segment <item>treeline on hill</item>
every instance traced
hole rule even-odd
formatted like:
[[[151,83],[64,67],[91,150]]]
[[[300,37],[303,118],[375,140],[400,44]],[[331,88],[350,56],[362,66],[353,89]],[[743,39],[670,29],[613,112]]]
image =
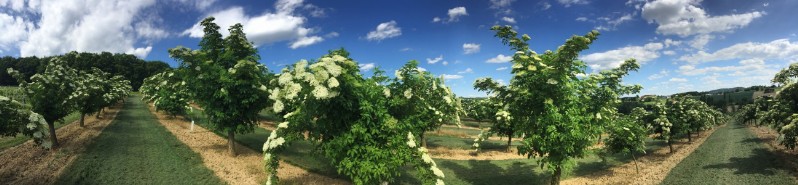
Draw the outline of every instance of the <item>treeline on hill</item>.
[[[763,86],[759,86],[726,88],[700,92],[696,91],[684,92],[671,95],[672,96],[686,96],[703,102],[714,108],[722,110],[726,113],[735,112],[745,105],[754,103],[754,99],[764,96],[773,96],[777,90],[777,86]],[[618,108],[618,111],[622,113],[629,113],[636,107],[645,107],[647,106],[645,102],[651,102],[655,99],[661,99],[668,98],[664,96],[646,95],[644,96],[627,97],[621,98],[622,102]]]
[[[98,53],[78,52],[73,51],[60,56],[69,66],[78,70],[85,71],[91,70],[91,68],[97,68],[108,73],[112,76],[120,75],[130,82],[134,90],[137,91],[145,78],[171,68],[167,63],[160,61],[146,61],[129,54],[114,54],[107,52]],[[35,74],[44,72],[46,66],[55,56],[44,57],[40,58],[35,56],[17,58],[9,56],[0,58],[0,86],[18,86],[17,81],[8,74],[5,69],[12,68],[19,71],[27,80]]]

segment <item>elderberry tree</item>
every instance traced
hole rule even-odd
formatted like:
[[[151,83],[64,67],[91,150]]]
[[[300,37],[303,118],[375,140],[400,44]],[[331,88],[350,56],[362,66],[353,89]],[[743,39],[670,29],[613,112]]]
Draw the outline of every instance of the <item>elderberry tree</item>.
[[[4,96],[0,96],[0,136],[8,136],[12,137],[21,134],[34,138],[35,143],[39,144],[43,147],[49,149],[52,145],[51,141],[47,140],[47,128],[48,124],[42,116],[30,110],[30,107],[21,103]]]
[[[350,58],[345,50],[335,50],[313,62],[303,60],[283,70],[277,79],[271,81],[275,88],[271,90],[270,97],[274,102],[273,110],[285,118],[269,136],[263,147],[266,170],[269,175],[268,184],[277,183],[278,155],[292,141],[303,139],[315,142],[321,154],[330,159],[333,166],[337,168],[339,173],[352,179],[355,184],[375,184],[393,182],[406,165],[414,165],[421,179],[424,184],[443,184],[444,175],[426,149],[415,139],[423,132],[445,122],[457,122],[459,111],[458,104],[448,88],[444,86],[441,79],[432,77],[429,73],[419,71],[412,62],[396,72],[396,79],[389,80],[378,71],[372,78],[363,78],[356,62]],[[392,82],[387,85],[381,84],[388,81]]]
[[[583,36],[573,36],[555,51],[547,51],[540,55],[530,49],[527,42],[532,39],[527,35],[520,36],[509,26],[495,26],[491,28],[496,32],[496,36],[515,51],[512,62],[512,78],[506,89],[510,101],[505,101],[508,117],[518,124],[518,130],[524,135],[523,140],[518,148],[520,154],[532,157],[540,157],[541,167],[545,166],[554,171],[550,183],[558,184],[565,165],[572,159],[586,156],[589,147],[594,144],[606,125],[596,120],[603,119],[601,114],[615,111],[607,111],[614,108],[612,102],[617,101],[619,96],[628,93],[627,89],[634,89],[620,83],[622,77],[639,67],[634,60],[628,60],[615,70],[614,76],[605,76],[601,74],[586,78],[579,78],[576,74],[584,74],[587,67],[584,62],[578,60],[579,53],[584,50],[597,38],[599,32],[593,31]],[[611,92],[604,98],[590,100],[590,96],[600,92]]]

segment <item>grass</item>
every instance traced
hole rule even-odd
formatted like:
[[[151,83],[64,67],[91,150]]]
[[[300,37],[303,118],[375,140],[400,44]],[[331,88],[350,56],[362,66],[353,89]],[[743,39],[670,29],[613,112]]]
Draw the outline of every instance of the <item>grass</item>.
[[[32,138],[21,134],[16,135],[18,136],[10,137],[0,137],[0,151],[19,145],[31,139]],[[55,124],[55,129],[58,129],[74,122],[78,119],[80,118],[80,114],[78,112],[74,112],[64,117],[64,122],[59,124]]]
[[[671,171],[665,179],[662,184],[797,184],[791,178],[789,169],[779,164],[777,156],[770,152],[759,138],[742,125],[728,125],[718,129],[698,148],[675,167]]]
[[[66,169],[55,184],[224,184],[213,172],[205,167],[200,156],[189,148],[158,123],[156,118],[148,110],[145,104],[141,102],[139,96],[128,97],[123,109],[116,118],[87,148],[84,154],[79,157]]]
[[[536,159],[486,160],[462,160],[434,159],[446,176],[445,180],[447,184],[545,184],[551,176],[547,169],[541,169]],[[327,176],[343,179],[347,178],[337,174],[336,169],[330,165],[329,160],[313,152],[314,146],[308,141],[297,141],[290,144],[286,150],[281,153],[282,160],[309,171]],[[591,174],[598,171],[605,170],[611,167],[631,162],[632,158],[628,155],[603,153],[599,150],[593,150],[587,157],[573,160],[574,167],[562,178]],[[427,134],[427,144],[431,147],[441,146],[462,149],[470,149],[474,139]],[[235,135],[237,142],[259,152],[265,140],[272,131],[258,127],[253,133]],[[420,184],[415,175],[415,168],[408,166],[401,177],[397,179],[399,184]],[[482,143],[482,148],[486,150],[504,150],[506,146],[506,140],[498,141],[489,140]],[[203,113],[196,111],[189,115],[195,119],[196,124],[206,128],[210,128]],[[649,153],[667,145],[663,142],[649,139],[647,143]],[[479,134],[479,130],[445,127],[444,130],[461,132],[473,136]],[[483,124],[483,128],[490,125],[487,123],[469,122],[473,124]],[[513,146],[519,145],[518,141],[512,141]],[[215,132],[224,138],[223,133]],[[261,112],[263,118],[266,112]]]

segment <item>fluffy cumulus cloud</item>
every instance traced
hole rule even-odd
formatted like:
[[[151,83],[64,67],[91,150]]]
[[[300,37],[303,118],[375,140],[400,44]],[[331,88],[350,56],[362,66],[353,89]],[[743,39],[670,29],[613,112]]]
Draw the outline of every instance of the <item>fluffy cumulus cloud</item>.
[[[442,61],[443,60],[443,56],[441,55],[435,58],[426,58],[427,63],[430,64],[435,64]]]
[[[516,20],[514,18],[510,17],[502,17],[502,20],[506,22],[511,24],[515,24],[516,22]]]
[[[325,39],[319,36],[314,36],[315,30],[306,27],[305,24],[307,19],[296,12],[304,6],[302,0],[280,0],[274,3],[275,12],[269,12],[254,16],[246,15],[243,7],[233,7],[209,14],[208,16],[212,16],[216,18],[215,23],[221,27],[220,31],[223,36],[229,35],[227,28],[237,23],[241,23],[244,27],[244,31],[247,35],[248,39],[253,42],[258,46],[283,41],[290,41],[289,47],[294,49],[311,45],[321,42]],[[198,23],[183,32],[183,35],[187,35],[191,37],[199,38],[203,36],[202,27]]]
[[[737,76],[766,75],[772,76],[778,71],[779,67],[778,65],[767,65],[763,59],[755,58],[750,59],[746,59],[742,60],[736,65],[720,66],[698,67],[694,65],[684,65],[679,67],[679,72],[683,75],[693,76],[698,75],[702,75],[710,73],[727,73],[731,76]]]
[[[447,14],[449,18],[443,19],[439,17],[435,17],[433,18],[433,22],[441,22],[446,23],[455,22],[459,21],[459,18],[463,16],[467,16],[468,15],[467,11],[465,7],[454,7],[456,8],[449,9]]]
[[[766,13],[757,11],[739,14],[733,14],[717,16],[709,16],[703,9],[699,7],[701,0],[656,0],[645,3],[642,8],[642,17],[651,23],[658,23],[657,32],[664,35],[677,35],[685,37],[693,35],[714,33],[717,32],[729,32],[746,26],[754,20],[763,16]]]
[[[658,73],[653,74],[648,77],[649,80],[653,80],[660,79],[666,77],[670,74],[670,71],[666,70],[663,70]]]
[[[638,63],[644,64],[649,61],[651,61],[660,57],[659,51],[664,48],[664,44],[660,43],[649,43],[643,46],[629,46],[609,51],[589,54],[580,58],[586,62],[588,66],[594,70],[604,70],[619,67],[625,60],[633,58],[637,60]]]
[[[472,43],[464,43],[462,47],[463,47],[464,53],[465,54],[469,54],[478,53],[480,50],[480,44]]]
[[[9,8],[15,16],[0,12],[0,28],[5,32],[0,37],[0,50],[7,50],[18,47],[21,56],[48,56],[61,54],[72,51],[98,52],[103,51],[133,54],[144,59],[152,49],[149,42],[167,37],[169,33],[155,25],[152,20],[144,18],[146,14],[152,12],[147,10],[156,5],[157,1],[151,0],[132,1],[114,0],[94,1],[86,0],[59,0],[57,1],[0,1],[0,7]],[[142,43],[141,39],[145,39],[148,43]]]
[[[360,70],[366,72],[364,71],[368,71],[376,67],[375,63],[366,63],[364,64],[359,64],[359,68]]]
[[[497,11],[497,14],[503,14],[507,15],[512,13],[512,9],[511,7],[512,3],[516,0],[490,0],[491,5],[490,6],[489,8]],[[543,8],[547,9],[551,6],[546,7],[545,4]],[[544,3],[547,4],[549,3]]]
[[[472,68],[468,68],[462,71],[459,71],[458,74],[462,74],[473,73],[473,72]]]
[[[714,38],[714,36],[705,34],[702,35],[697,36],[696,35],[692,41],[690,41],[689,45],[695,49],[702,50],[704,50],[704,47],[708,44],[710,40]]]
[[[8,14],[0,13],[0,30],[4,31],[0,36],[0,53],[5,54],[9,54],[4,52],[18,46],[16,44],[24,39],[28,36],[28,31],[34,28],[33,23],[25,21],[22,17],[9,15]]]
[[[386,39],[400,36],[402,34],[401,29],[398,25],[397,22],[392,20],[392,21],[382,23],[377,26],[375,30],[372,31],[367,34],[366,39],[370,40],[371,41],[380,41]]]
[[[736,59],[748,59],[752,58],[767,59],[785,59],[798,57],[798,42],[792,42],[788,39],[779,39],[766,43],[750,42],[734,44],[734,45],[709,53],[704,51],[700,51],[694,54],[682,56],[678,59],[690,63],[698,63],[727,60]]]
[[[512,60],[512,56],[506,56],[502,54],[500,54],[495,57],[487,60],[486,59],[486,63],[506,63],[511,61]]]
[[[672,78],[668,81],[673,82],[687,82],[688,80],[684,78]]]

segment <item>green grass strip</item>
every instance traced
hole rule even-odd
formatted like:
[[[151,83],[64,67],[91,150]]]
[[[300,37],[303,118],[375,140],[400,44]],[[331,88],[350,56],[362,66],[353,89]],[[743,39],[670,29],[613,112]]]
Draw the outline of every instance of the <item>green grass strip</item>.
[[[149,111],[137,94],[128,98],[122,111],[118,113],[116,119],[88,146],[86,151],[69,166],[55,184],[193,184],[225,184],[213,172],[205,167],[199,154],[194,152],[163,127]]]

